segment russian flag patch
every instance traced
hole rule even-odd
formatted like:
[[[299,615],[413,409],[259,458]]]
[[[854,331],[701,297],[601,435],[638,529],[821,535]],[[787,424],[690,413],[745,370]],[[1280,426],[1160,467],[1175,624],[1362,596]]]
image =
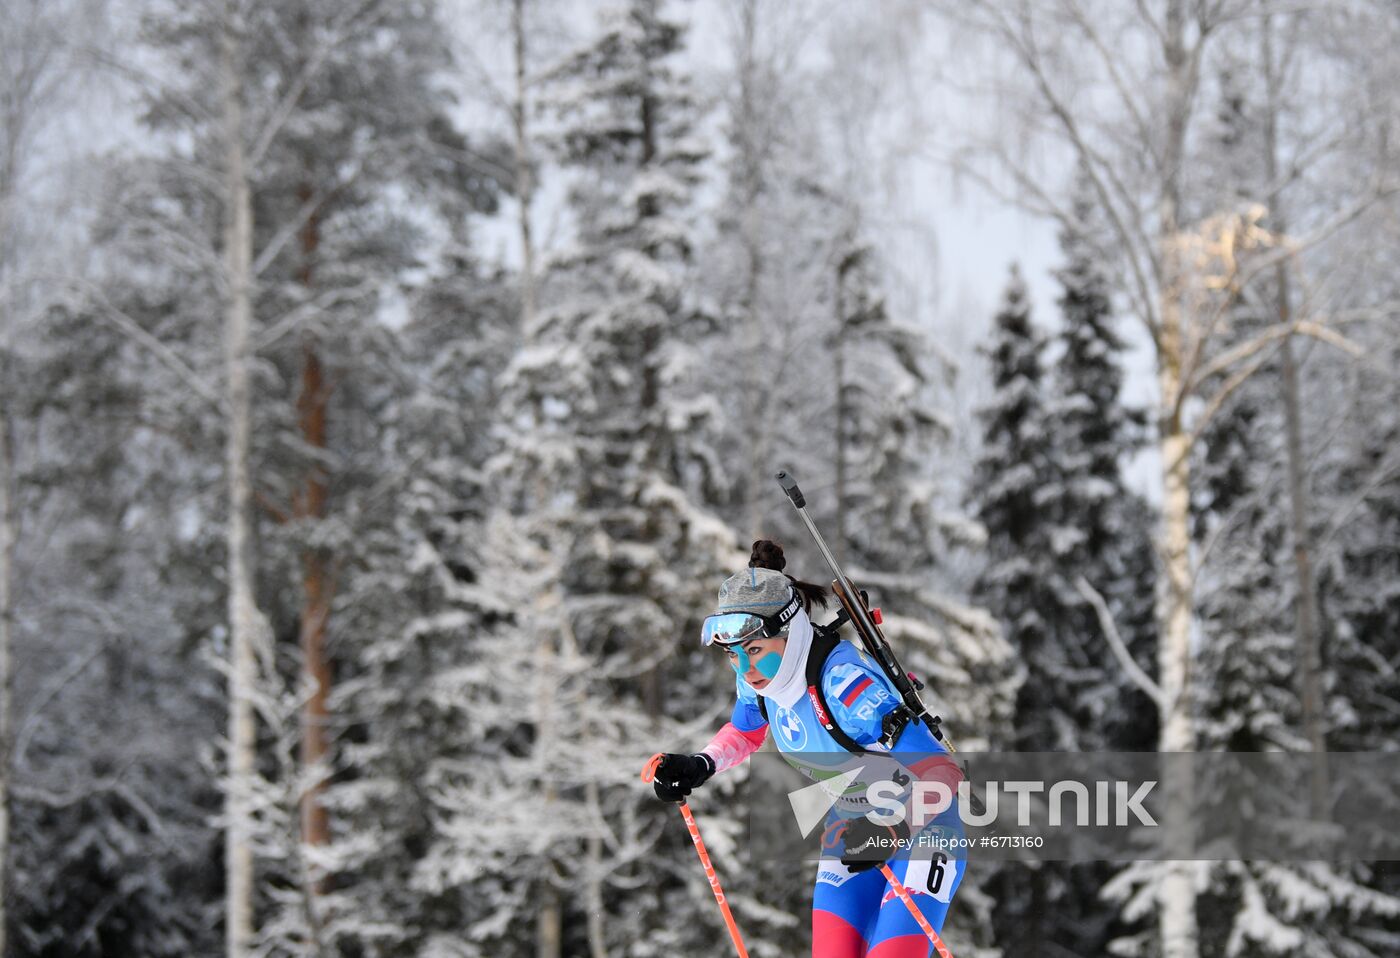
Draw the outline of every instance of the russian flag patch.
[[[851,707],[863,690],[873,684],[873,680],[867,676],[863,676],[839,697],[844,706]]]

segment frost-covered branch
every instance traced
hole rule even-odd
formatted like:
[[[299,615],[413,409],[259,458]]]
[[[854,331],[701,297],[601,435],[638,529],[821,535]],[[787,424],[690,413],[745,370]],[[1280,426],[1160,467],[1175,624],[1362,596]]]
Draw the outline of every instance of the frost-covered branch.
[[[255,169],[293,113],[310,82],[339,44],[345,40],[356,20],[381,2],[381,0],[367,0],[357,6],[350,8],[332,27],[328,36],[307,61],[271,113],[252,149],[248,152],[246,162],[249,169]],[[365,23],[370,24],[376,21],[370,17]]]
[[[66,668],[52,678],[30,709],[15,738],[12,761],[16,768],[25,764],[29,744],[38,725],[38,718],[46,707],[74,680],[106,651],[106,644],[95,643],[86,653],[75,657]]]
[[[227,288],[220,257],[212,247],[200,244],[190,237],[183,234],[163,219],[150,215],[144,210],[138,210],[132,214],[134,221],[134,232],[148,231],[156,243],[162,258],[168,258],[172,261],[181,261],[194,272],[209,277],[216,287],[226,292]]]
[[[1363,503],[1383,485],[1400,474],[1400,454],[1393,453],[1380,461],[1373,469],[1361,487],[1339,508],[1334,511],[1327,524],[1326,530],[1317,543],[1318,551],[1322,552],[1341,529],[1345,527],[1351,516]]]
[[[1205,407],[1197,419],[1182,455],[1188,455],[1202,437],[1215,417],[1231,396],[1260,370],[1265,367],[1281,347],[1285,340],[1281,338],[1274,344],[1273,349],[1257,356],[1247,364],[1235,370],[1232,374],[1207,402]]]
[[[1094,23],[1094,17],[1088,14],[1078,0],[1068,0],[1069,14],[1094,49],[1098,53],[1121,103],[1130,116],[1137,135],[1145,150],[1153,151],[1153,138],[1147,121],[1117,65],[1122,58],[1122,51],[1111,51]],[[1154,154],[1154,159],[1160,162],[1160,158]]]
[[[328,189],[318,190],[304,201],[293,216],[289,217],[257,255],[252,264],[251,275],[256,278],[265,271],[293,238],[297,236],[310,220],[319,213],[326,202],[339,190],[352,183],[363,167],[362,160],[351,172],[341,178]]]
[[[1211,529],[1207,538],[1196,554],[1193,567],[1195,575],[1199,575],[1200,571],[1206,568],[1215,550],[1224,536],[1235,527],[1236,522],[1251,509],[1257,507],[1261,500],[1267,500],[1272,496],[1275,479],[1273,466],[1267,480],[1260,483],[1259,487],[1247,495],[1241,497],[1228,514]]]
[[[95,794],[106,793],[122,799],[141,819],[152,835],[165,839],[167,833],[158,814],[128,785],[116,778],[104,778],[93,781],[86,781],[71,792],[59,793],[29,785],[16,784],[11,786],[11,792],[16,798],[53,808],[66,808],[89,799]]]
[[[1094,609],[1106,637],[1115,656],[1131,680],[1161,708],[1165,708],[1166,701],[1163,689],[1134,661],[1121,636],[1105,601],[1102,596],[1083,576],[1078,576],[1075,583],[1076,588]]]
[[[372,293],[375,287],[373,283],[367,281],[350,287],[334,287],[290,310],[266,329],[254,344],[254,352],[265,350],[306,321],[323,311]]]
[[[1042,101],[1056,121],[1080,160],[1086,175],[1125,252],[1138,298],[1143,305],[1142,318],[1155,341],[1160,335],[1149,278],[1143,270],[1139,247],[1144,234],[1141,223],[1135,223],[1137,231],[1130,230],[1122,215],[1119,201],[1136,216],[1136,205],[1131,200],[1131,193],[1116,175],[1111,164],[1090,144],[1068,103],[1054,88],[1044,68],[1031,28],[1031,15],[1023,9],[1019,26],[1010,22],[994,0],[972,0],[972,5],[991,15],[995,23],[994,30],[1010,47],[1023,67],[1029,71]],[[1155,259],[1147,255],[1146,260],[1155,266]]]
[[[1208,363],[1202,366],[1192,378],[1186,393],[1190,394],[1211,378],[1225,372],[1269,346],[1293,334],[1308,336],[1333,345],[1355,357],[1363,354],[1362,347],[1343,335],[1321,324],[1310,321],[1294,321],[1270,326],[1255,336],[1221,353]]]
[[[220,411],[223,407],[222,398],[211,386],[169,347],[145,330],[134,319],[114,305],[94,284],[75,277],[56,277],[58,281],[79,292],[98,307],[97,314],[147,350],[160,362],[168,368],[195,393]]]
[[[193,98],[185,95],[169,84],[166,79],[136,65],[130,57],[119,56],[97,47],[83,48],[83,53],[94,65],[109,69],[123,78],[132,81],[149,97],[177,106],[192,124],[205,124],[214,121],[215,115]]]
[[[1251,362],[1236,370],[1208,400],[1191,433],[1183,455],[1197,444],[1215,416],[1236,391],[1265,366],[1290,335],[1297,333],[1328,343],[1356,358],[1365,354],[1361,346],[1338,332],[1315,322],[1297,321],[1275,326],[1222,355],[1204,368],[1202,379],[1220,373],[1248,357],[1256,356]],[[1259,356],[1260,352],[1271,345],[1273,349]]]
[[[1197,386],[1235,361],[1248,355],[1257,344],[1258,338],[1275,337],[1295,332],[1327,342],[1359,357],[1364,351],[1338,333],[1316,322],[1300,322],[1280,324],[1265,331],[1256,339],[1248,341],[1221,355],[1199,371],[1194,370],[1214,330],[1226,313],[1240,302],[1244,292],[1258,277],[1266,275],[1289,260],[1297,260],[1303,252],[1321,243],[1363,215],[1372,207],[1400,191],[1400,187],[1377,180],[1371,191],[1301,239],[1287,238],[1274,248],[1254,258],[1244,267],[1233,270],[1229,278],[1229,295],[1222,297],[1207,321],[1204,333],[1196,337],[1186,361],[1182,366],[1183,384],[1173,403],[1174,412],[1179,413],[1181,407]]]

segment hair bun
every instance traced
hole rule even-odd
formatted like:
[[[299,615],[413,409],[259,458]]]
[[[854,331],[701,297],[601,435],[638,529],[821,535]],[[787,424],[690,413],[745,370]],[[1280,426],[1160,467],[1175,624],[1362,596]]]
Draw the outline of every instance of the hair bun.
[[[753,543],[749,566],[783,572],[786,562],[782,547],[777,543],[771,540],[761,539]]]

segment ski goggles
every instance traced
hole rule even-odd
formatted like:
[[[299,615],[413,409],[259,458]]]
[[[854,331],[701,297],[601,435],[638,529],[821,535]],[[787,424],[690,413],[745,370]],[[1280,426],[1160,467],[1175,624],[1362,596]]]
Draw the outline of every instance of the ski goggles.
[[[800,598],[794,590],[786,605],[774,616],[765,616],[749,611],[732,612],[713,615],[706,618],[702,626],[701,642],[703,646],[736,644],[755,638],[773,637],[786,633],[791,619],[802,606]]]

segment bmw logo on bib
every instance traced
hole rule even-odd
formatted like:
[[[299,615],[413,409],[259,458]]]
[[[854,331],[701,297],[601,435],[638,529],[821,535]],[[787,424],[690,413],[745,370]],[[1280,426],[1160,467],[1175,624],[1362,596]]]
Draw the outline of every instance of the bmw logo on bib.
[[[775,728],[786,746],[795,750],[800,750],[806,745],[807,735],[804,725],[796,712],[785,708],[779,708]]]

